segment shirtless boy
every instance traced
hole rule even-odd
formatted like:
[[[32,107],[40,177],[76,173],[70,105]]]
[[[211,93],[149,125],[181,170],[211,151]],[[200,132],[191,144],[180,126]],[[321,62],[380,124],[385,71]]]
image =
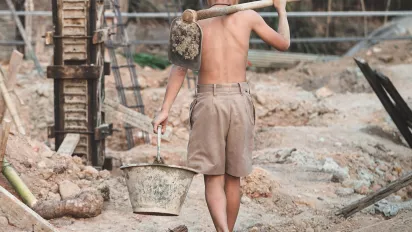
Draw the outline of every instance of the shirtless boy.
[[[188,166],[196,170],[204,176],[206,202],[217,232],[226,232],[233,231],[240,205],[240,178],[249,175],[252,170],[252,154],[255,120],[255,111],[246,79],[246,66],[251,31],[256,32],[265,42],[278,50],[283,51],[288,50],[290,43],[290,34],[286,11],[286,0],[272,0],[279,15],[279,26],[277,32],[267,25],[261,16],[256,12],[252,10],[243,11],[229,15],[199,21],[203,33],[201,65],[195,99],[191,104],[189,120],[191,129],[188,147]],[[152,122],[156,133],[156,129],[160,124],[164,133],[168,119],[168,114],[184,80],[187,70],[181,67],[173,66],[170,75],[163,104],[159,113]],[[208,0],[208,6],[213,7],[224,7],[233,4],[237,4],[238,0]]]

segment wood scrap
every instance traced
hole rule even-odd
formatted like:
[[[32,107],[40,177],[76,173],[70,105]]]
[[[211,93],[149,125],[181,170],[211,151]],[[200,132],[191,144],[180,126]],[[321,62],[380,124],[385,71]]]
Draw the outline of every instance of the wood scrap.
[[[170,228],[168,232],[188,232],[188,228],[184,225],[180,225],[182,226],[179,226],[171,230]]]
[[[72,155],[76,147],[80,140],[80,134],[78,134],[68,133],[65,137],[57,152],[57,154],[61,155],[70,156]]]
[[[145,115],[130,109],[126,107],[115,101],[106,98],[104,104],[103,110],[107,114],[112,116],[112,118],[115,118],[129,124],[134,127],[148,133],[153,134],[153,127],[151,118]],[[162,139],[168,141],[170,140],[170,133],[166,133],[162,135]],[[165,131],[170,132],[170,128],[168,126]]]
[[[337,212],[336,215],[341,215],[345,217],[346,218],[352,215],[373,204],[383,199],[391,194],[396,192],[403,188],[412,184],[412,172],[410,172],[410,173],[391,183],[387,186],[381,189],[376,192],[356,201],[353,203],[345,207]]]
[[[0,212],[8,219],[9,223],[17,227],[23,231],[34,231],[53,232],[57,232],[58,230],[48,222],[27,206],[20,201],[10,193],[2,187],[0,185]]]
[[[10,121],[5,121],[2,126],[1,131],[0,155],[0,166],[1,170],[3,166],[3,162],[6,151],[7,142],[10,130]]]
[[[26,34],[25,29],[20,20],[17,14],[14,6],[12,1],[10,0],[6,0],[6,2],[9,8],[12,13],[14,19],[19,30],[20,34],[22,37],[29,52],[29,56],[33,61],[40,76],[42,77],[44,76],[44,72],[33,49],[33,48]]]
[[[5,83],[5,75],[1,67],[0,68],[0,90],[7,107],[8,111],[9,110],[15,124],[19,133],[23,135],[27,134],[26,133],[23,125],[21,121],[20,117],[17,112],[16,107],[11,98]]]

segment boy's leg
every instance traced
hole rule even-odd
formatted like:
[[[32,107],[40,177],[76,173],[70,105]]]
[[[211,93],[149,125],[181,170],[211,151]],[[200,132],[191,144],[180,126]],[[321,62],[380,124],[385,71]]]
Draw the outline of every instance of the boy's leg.
[[[224,188],[225,184],[225,176],[223,175],[211,176],[213,175],[204,175],[205,189],[205,195],[207,204],[214,224],[218,232],[229,232],[227,221],[226,208],[227,205],[225,192]]]
[[[241,196],[240,187],[240,178],[225,174],[225,191],[227,203],[226,211],[227,213],[227,220],[229,231],[233,231],[234,227],[238,214],[240,206],[240,200]]]

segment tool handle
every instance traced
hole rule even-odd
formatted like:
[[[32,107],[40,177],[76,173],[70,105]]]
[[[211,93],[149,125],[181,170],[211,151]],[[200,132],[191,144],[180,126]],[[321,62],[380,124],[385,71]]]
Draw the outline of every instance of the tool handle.
[[[162,132],[162,127],[160,124],[157,129],[157,153],[156,162],[158,163],[162,163],[160,153],[161,136]]]
[[[198,11],[197,12],[193,10],[187,10],[182,14],[182,18],[185,22],[189,23],[209,18],[227,15],[241,11],[253,9],[257,9],[267,7],[273,6],[273,0],[260,0],[258,1],[250,2],[248,3],[238,4],[226,7],[212,8],[207,9]],[[300,0],[287,0],[287,2],[291,2],[298,1]]]

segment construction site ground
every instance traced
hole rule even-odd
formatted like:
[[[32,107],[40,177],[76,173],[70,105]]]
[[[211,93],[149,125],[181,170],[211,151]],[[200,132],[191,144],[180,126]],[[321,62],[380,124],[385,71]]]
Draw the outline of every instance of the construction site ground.
[[[403,189],[384,200],[380,204],[396,204],[400,210],[390,215],[379,205],[373,205],[347,219],[335,216],[337,210],[369,193],[373,192],[395,180],[412,169],[411,152],[382,105],[351,57],[347,57],[328,63],[302,63],[291,69],[267,73],[247,72],[247,78],[251,86],[257,117],[255,144],[253,155],[254,171],[250,176],[242,179],[242,203],[235,231],[243,232],[300,231],[306,232],[335,231],[345,232],[394,231],[412,231],[411,208],[408,204],[412,193],[412,185]],[[78,192],[90,188],[100,190],[106,199],[102,215],[88,219],[60,218],[49,221],[61,231],[115,232],[138,231],[166,231],[180,225],[186,225],[191,232],[215,231],[204,198],[203,176],[195,176],[180,215],[175,217],[138,215],[133,214],[125,181],[119,166],[125,164],[152,162],[156,154],[155,138],[151,144],[143,144],[137,130],[135,140],[141,144],[127,152],[124,131],[115,132],[107,141],[106,155],[114,158],[114,171],[99,171],[83,164],[79,157],[62,157],[55,154],[53,140],[47,138],[47,126],[53,124],[53,80],[38,77],[31,61],[25,61],[18,75],[15,102],[23,101],[17,106],[29,136],[19,136],[13,127],[9,140],[6,156],[36,196],[45,200],[59,199],[70,194],[64,187],[71,186]],[[412,106],[412,42],[408,41],[381,43],[358,54],[375,68],[388,76],[406,101]],[[189,106],[194,96],[193,82],[190,90],[185,82],[170,113],[169,124],[172,128],[171,141],[162,143],[162,154],[168,164],[185,165],[186,149],[189,133]],[[137,67],[147,114],[152,117],[161,106],[170,69],[156,70],[145,67]],[[117,95],[112,75],[106,78],[106,98],[116,99]],[[22,231],[6,218],[0,213],[0,231]],[[106,121],[114,123],[115,128],[122,129],[123,125],[109,115]],[[49,65],[50,57],[46,55],[39,57],[44,66]],[[1,175],[0,184],[13,192]],[[10,118],[7,112],[4,118]]]

